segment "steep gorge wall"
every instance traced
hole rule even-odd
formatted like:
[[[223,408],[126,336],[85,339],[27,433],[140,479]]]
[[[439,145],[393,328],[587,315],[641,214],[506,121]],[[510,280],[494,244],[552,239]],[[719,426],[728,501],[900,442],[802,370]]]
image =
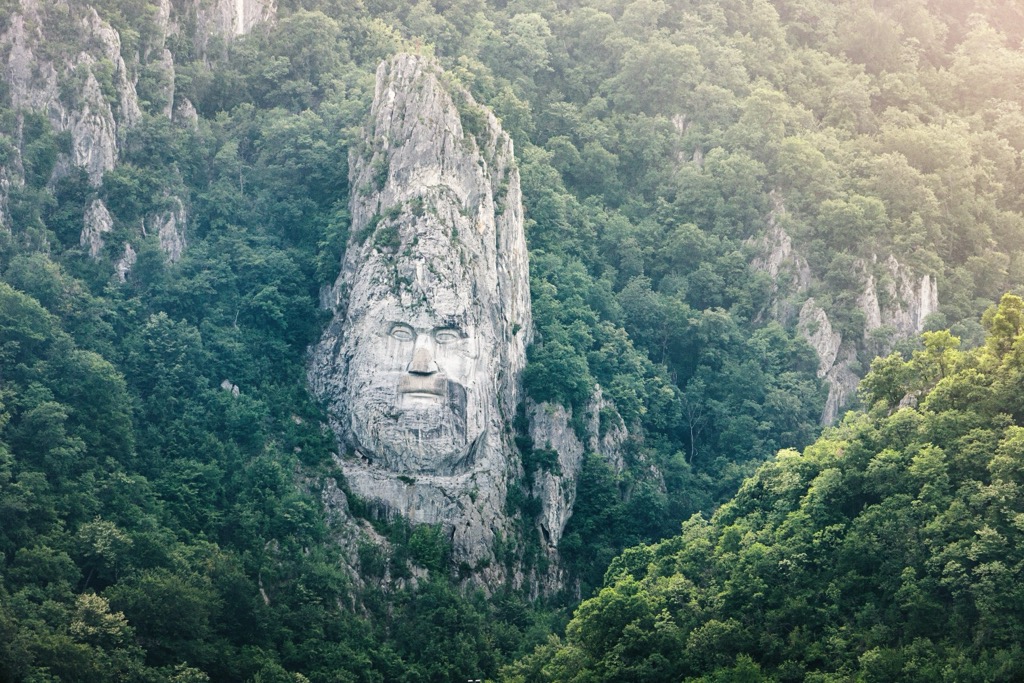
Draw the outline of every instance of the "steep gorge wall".
[[[149,93],[151,111],[187,122],[196,115],[191,103],[175,94],[175,62],[167,41],[188,26],[195,30],[190,40],[202,51],[214,39],[229,41],[251,30],[259,22],[272,21],[276,13],[275,0],[159,0],[155,16],[157,35],[138,52],[126,53],[119,33],[92,5],[34,0],[20,0],[0,37],[0,60],[12,110],[20,117],[13,143],[12,157],[0,171],[0,229],[12,228],[6,200],[11,187],[25,184],[22,154],[21,116],[28,112],[44,116],[54,132],[68,136],[69,146],[60,153],[49,181],[54,182],[76,168],[84,169],[92,186],[98,190],[105,174],[116,167],[126,134],[143,116],[137,87],[143,67],[157,73],[158,91]],[[147,217],[138,231],[141,238],[149,230],[158,232],[160,245],[171,262],[179,260],[186,245],[187,197],[167,196],[167,211]],[[113,230],[114,220],[98,192],[82,216],[81,244],[93,258],[101,258],[107,234]],[[114,269],[123,278],[134,261],[132,244],[125,244],[124,252]]]

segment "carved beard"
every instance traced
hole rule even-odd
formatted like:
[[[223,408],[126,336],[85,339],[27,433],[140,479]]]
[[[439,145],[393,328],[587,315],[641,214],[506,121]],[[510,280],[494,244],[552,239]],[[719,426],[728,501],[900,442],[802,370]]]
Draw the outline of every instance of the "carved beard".
[[[412,473],[450,475],[465,467],[473,449],[467,435],[467,391],[462,385],[447,379],[444,396],[434,400],[418,400],[392,394],[389,401],[356,401],[369,409],[357,419],[354,415],[352,422],[353,431],[365,454],[374,453],[371,459],[388,469],[398,473]],[[391,408],[386,415],[383,409],[385,405]]]

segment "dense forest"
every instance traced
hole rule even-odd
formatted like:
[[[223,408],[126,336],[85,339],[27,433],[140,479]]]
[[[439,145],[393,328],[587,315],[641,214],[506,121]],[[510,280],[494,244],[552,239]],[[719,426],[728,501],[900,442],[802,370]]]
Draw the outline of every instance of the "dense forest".
[[[264,681],[640,680],[1012,680],[1020,678],[1019,511],[1021,302],[1006,291],[1023,294],[1024,12],[1014,0],[634,0],[280,0],[273,20],[201,41],[189,0],[1,1],[0,44],[7,68],[0,95],[0,680]],[[571,581],[555,596],[459,585],[437,529],[374,520],[394,551],[360,546],[362,577],[347,571],[320,494],[329,479],[344,488],[322,412],[306,390],[307,351],[325,324],[318,293],[336,278],[349,229],[348,152],[360,141],[378,63],[400,49],[434,54],[453,79],[496,113],[515,142],[525,205],[536,335],[524,379],[528,396],[581,410],[598,382],[631,433],[624,471],[586,457],[574,512],[559,548]],[[61,67],[55,102],[73,112],[91,86],[114,111],[131,81],[138,113],[117,115],[116,163],[103,172],[69,163],[77,141],[18,93],[16,29],[39,31],[33,76],[45,80],[43,62]],[[857,353],[850,372],[867,377],[848,417],[818,439],[826,396],[819,356],[790,311],[811,296]],[[924,339],[870,323],[859,300],[866,270],[883,283],[887,257],[938,282],[938,309],[926,318]],[[802,287],[755,267],[763,234],[781,226],[809,271]],[[80,29],[92,9],[118,33],[117,51],[94,59],[96,37]],[[108,213],[102,239],[84,238],[83,227],[98,200]],[[536,510],[526,490],[513,500],[528,529]],[[168,215],[187,226],[174,247],[164,239]]]
[[[924,347],[907,360],[896,354],[876,360],[861,386],[867,411],[850,417],[801,453],[786,449],[755,472],[709,522],[698,515],[684,524],[681,535],[654,545],[631,548],[613,561],[600,594],[582,604],[567,628],[565,642],[554,639],[508,671],[508,681],[990,681],[1020,681],[1024,562],[1020,544],[1024,466],[1024,405],[1020,390],[1024,376],[1024,300],[1009,294],[985,315],[985,346],[966,352],[948,331],[924,333]],[[910,405],[900,405],[904,396],[915,397]]]

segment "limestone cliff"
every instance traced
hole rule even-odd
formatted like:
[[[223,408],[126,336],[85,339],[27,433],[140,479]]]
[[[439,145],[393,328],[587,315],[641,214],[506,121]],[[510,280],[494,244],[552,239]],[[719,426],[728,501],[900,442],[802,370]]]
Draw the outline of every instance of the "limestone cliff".
[[[187,213],[183,203],[178,197],[168,197],[169,208],[159,213],[150,216],[147,222],[149,231],[156,232],[161,250],[166,254],[168,262],[175,263],[179,261],[186,246],[186,233]]]
[[[198,53],[205,56],[210,52],[216,42],[224,46],[234,39],[250,32],[257,24],[272,21],[276,18],[277,8],[277,0],[200,0],[194,4],[196,30],[194,40]]]
[[[84,169],[92,186],[97,189],[82,218],[81,243],[95,260],[110,256],[114,272],[123,280],[133,264],[131,244],[124,244],[124,251],[104,251],[106,235],[114,230],[117,220],[98,197],[104,174],[116,167],[127,132],[141,121],[144,107],[149,114],[161,115],[194,125],[197,115],[192,103],[176,94],[176,67],[170,39],[186,31],[202,56],[207,45],[218,39],[221,46],[276,17],[276,0],[160,0],[144,40],[135,35],[126,49],[118,32],[104,16],[102,4],[17,0],[0,36],[2,76],[20,131],[22,118],[30,112],[44,117],[54,132],[65,135],[69,143],[57,159],[49,182],[54,182],[75,168]],[[128,228],[143,237],[147,230],[157,233],[160,245],[172,263],[180,259],[186,244],[187,197],[167,196],[168,210],[147,217],[141,225]],[[24,144],[19,133],[15,138],[11,157],[0,171],[0,228],[8,227],[7,198],[10,188],[25,183],[20,147]],[[137,88],[142,81],[148,84],[141,98]]]
[[[113,230],[113,220],[103,201],[99,199],[94,199],[86,210],[83,222],[84,224],[80,239],[81,245],[87,247],[92,258],[98,258],[104,242],[104,235]]]
[[[766,273],[771,280],[771,303],[766,313],[771,317],[784,323],[791,321],[799,307],[795,302],[806,296],[806,292],[811,283],[811,273],[809,265],[804,257],[794,250],[791,238],[784,228],[785,210],[783,203],[774,196],[775,204],[772,211],[769,215],[767,227],[763,234],[748,241],[748,245],[752,246],[755,254],[751,265],[756,270]]]
[[[527,414],[530,440],[535,451],[546,451],[554,454],[554,461],[536,471],[530,484],[532,492],[541,502],[541,514],[538,522],[542,540],[547,546],[553,559],[567,524],[572,515],[576,499],[576,489],[585,451],[600,456],[615,471],[621,473],[625,467],[622,448],[629,435],[614,405],[604,397],[600,386],[596,386],[584,414],[584,434],[578,434],[574,428],[572,410],[557,404],[527,402]]]
[[[337,284],[322,297],[334,316],[313,352],[309,380],[314,393],[327,403],[330,424],[342,445],[341,463],[350,491],[388,515],[401,515],[415,523],[440,524],[452,538],[456,561],[477,568],[484,581],[502,580],[492,552],[497,539],[512,532],[504,507],[508,482],[521,472],[511,436],[511,421],[521,397],[520,380],[532,327],[520,186],[511,142],[494,117],[457,86],[446,84],[438,66],[430,59],[402,53],[378,68],[375,93],[364,144],[349,154],[351,233]]]
[[[859,379],[851,368],[857,362],[857,351],[851,343],[844,344],[841,334],[833,328],[825,310],[818,305],[813,298],[807,298],[801,309],[797,325],[797,330],[815,350],[819,360],[817,376],[825,381],[829,391],[821,419],[823,426],[834,422],[839,412],[854,396]]]
[[[55,131],[70,133],[71,150],[58,161],[56,174],[66,173],[71,166],[84,167],[93,185],[98,185],[104,173],[113,168],[118,156],[118,144],[126,129],[136,124],[141,116],[133,79],[121,54],[120,36],[91,6],[69,12],[76,32],[76,43],[63,52],[54,53],[53,45],[61,42],[48,32],[47,7],[34,0],[21,0],[0,40],[5,55],[4,74],[14,111],[27,110],[44,114]]]
[[[933,275],[916,273],[891,255],[881,258],[877,255],[854,261],[854,268],[862,287],[856,298],[857,305],[864,317],[863,335],[856,339],[845,339],[833,326],[826,311],[809,295],[815,284],[807,262],[794,247],[792,240],[780,224],[785,212],[781,202],[777,202],[764,233],[749,243],[754,251],[751,267],[768,275],[772,280],[771,302],[765,313],[785,324],[790,323],[799,304],[796,329],[816,351],[819,359],[818,376],[827,384],[829,392],[821,420],[823,424],[831,424],[855,394],[860,375],[876,353],[887,353],[893,342],[919,334],[924,328],[927,317],[939,309],[937,281]]]

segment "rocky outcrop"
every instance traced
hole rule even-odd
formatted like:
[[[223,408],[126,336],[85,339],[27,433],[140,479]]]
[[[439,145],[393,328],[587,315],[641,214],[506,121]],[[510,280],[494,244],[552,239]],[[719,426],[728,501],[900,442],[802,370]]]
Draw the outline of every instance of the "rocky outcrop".
[[[765,312],[769,317],[785,324],[790,323],[797,313],[800,299],[804,297],[811,283],[811,271],[806,259],[793,248],[792,240],[782,225],[785,214],[785,207],[776,197],[775,204],[768,218],[767,230],[758,237],[750,239],[747,243],[755,252],[750,266],[755,270],[767,274],[771,282],[770,306]]]
[[[187,245],[185,232],[187,220],[187,213],[183,203],[178,197],[170,197],[168,201],[170,208],[149,217],[147,224],[147,231],[157,234],[160,247],[165,254],[169,262],[174,263],[179,261]]]
[[[856,300],[865,322],[863,338],[843,339],[839,331],[834,329],[826,311],[808,294],[812,285],[812,275],[806,260],[795,250],[791,239],[782,226],[780,219],[786,211],[778,200],[764,233],[748,243],[754,251],[751,267],[768,275],[772,282],[770,303],[764,314],[787,325],[797,312],[796,329],[816,351],[819,360],[818,377],[826,383],[829,391],[821,418],[822,424],[831,424],[854,396],[859,378],[856,370],[864,368],[872,355],[887,352],[893,342],[919,334],[924,328],[927,316],[938,310],[937,281],[933,275],[915,273],[891,255],[882,260],[875,256],[868,260],[859,259],[853,264],[863,286]]]
[[[200,55],[208,55],[214,39],[220,39],[222,46],[237,37],[247,34],[258,24],[275,20],[277,11],[277,0],[200,0],[196,6],[196,25],[195,44]]]
[[[545,465],[537,469],[530,484],[532,492],[541,503],[541,514],[538,522],[542,539],[552,553],[557,549],[567,524],[572,515],[576,499],[576,489],[585,451],[598,455],[615,471],[621,473],[625,467],[622,449],[629,435],[613,403],[604,398],[600,385],[596,387],[584,415],[585,433],[581,436],[573,429],[573,411],[559,404],[526,402],[530,438],[533,451],[555,456],[544,458]]]
[[[590,452],[600,455],[616,473],[622,473],[626,466],[622,448],[630,436],[623,420],[613,402],[605,397],[600,386],[596,384],[587,411],[587,423],[588,445]]]
[[[850,369],[857,359],[856,351],[849,343],[844,347],[841,334],[834,330],[826,313],[812,298],[808,298],[801,308],[797,325],[797,330],[815,350],[819,360],[818,377],[826,382],[829,390],[821,420],[822,424],[831,424],[855,392],[859,377]]]
[[[199,116],[197,111],[190,100],[186,98],[176,98],[172,118],[177,123],[188,126],[194,129],[198,127]]]
[[[115,272],[120,282],[125,284],[127,277],[137,260],[137,255],[131,244],[126,242],[124,246],[124,251],[121,257],[115,265]]]
[[[172,53],[165,48],[160,51],[160,57],[151,68],[157,72],[161,87],[158,93],[155,93],[160,112],[164,116],[169,119],[173,119],[175,103],[176,72]]]
[[[71,133],[71,151],[57,163],[55,174],[65,173],[72,165],[85,168],[92,183],[98,186],[104,173],[114,167],[118,153],[118,142],[124,131],[137,123],[141,115],[133,82],[121,54],[121,44],[119,34],[91,8],[72,10],[78,25],[80,51],[52,57],[47,50],[46,24],[36,0],[21,0],[18,10],[11,18],[9,28],[0,38],[0,46],[6,47],[7,59],[4,71],[14,109],[35,111],[45,115],[55,131]]]
[[[240,394],[240,389],[236,384],[232,383],[230,379],[224,379],[220,385],[221,389],[229,393],[234,397],[238,397]]]
[[[531,490],[542,506],[539,525],[543,541],[552,550],[557,548],[566,524],[571,516],[576,496],[576,485],[583,461],[584,445],[571,426],[572,412],[559,404],[536,404],[531,401],[527,405],[527,415],[529,422],[529,432],[533,445],[533,450],[555,454],[555,460],[535,472]]]
[[[0,40],[0,48],[6,56],[3,71],[13,110],[20,116],[30,111],[44,116],[54,131],[69,135],[70,146],[57,157],[50,181],[61,177],[75,167],[84,168],[92,185],[98,188],[105,173],[113,169],[118,159],[119,145],[126,131],[140,121],[141,113],[132,75],[121,54],[121,41],[118,32],[90,6],[70,4],[61,6],[62,22],[72,22],[74,43],[62,52],[55,52],[53,46],[69,40],[67,25],[55,30],[60,38],[49,35],[48,18],[54,11],[35,0],[20,0]],[[80,241],[93,258],[100,258],[105,234],[113,230],[113,219],[101,200],[90,202],[84,216]],[[13,161],[4,168],[0,191],[0,214],[5,206],[8,189],[24,182],[20,159],[22,141],[18,139]],[[115,269],[120,278],[127,273],[128,251]]]
[[[98,259],[104,245],[104,235],[113,230],[113,219],[102,200],[97,199],[92,201],[86,210],[84,217],[84,226],[80,238],[81,246],[88,247],[90,256],[94,259]]]
[[[817,305],[813,298],[808,298],[801,309],[797,329],[814,349],[819,359],[818,377],[823,379],[835,363],[842,341],[841,335],[832,328],[830,321],[824,309]]]
[[[890,255],[883,264],[886,276],[883,282],[883,296],[879,297],[877,280],[872,270],[861,260],[855,265],[863,278],[864,288],[856,301],[865,318],[864,335],[861,340],[843,340],[839,332],[834,330],[825,311],[811,298],[807,299],[800,311],[797,329],[815,350],[819,359],[818,376],[826,382],[829,391],[822,417],[822,424],[831,424],[854,396],[859,378],[854,368],[866,366],[870,356],[876,353],[886,353],[888,343],[913,336],[923,331],[926,317],[938,308],[936,280],[928,275],[917,277]],[[883,348],[875,348],[868,343],[873,332],[884,328],[888,334]]]
[[[504,507],[508,481],[520,472],[509,426],[520,399],[520,377],[532,328],[520,187],[511,142],[492,114],[476,104],[466,92],[444,85],[438,65],[430,59],[403,53],[380,65],[365,144],[350,155],[351,234],[337,284],[322,296],[334,316],[313,353],[308,379],[315,394],[327,403],[330,424],[342,446],[341,465],[351,492],[385,515],[401,515],[414,523],[440,524],[451,537],[456,562],[470,566],[485,583],[504,580],[493,554],[495,540],[512,532]]]
[[[873,257],[870,266],[863,262],[858,263],[865,276],[865,288],[857,302],[866,317],[865,334],[884,326],[891,328],[896,338],[906,338],[922,332],[927,317],[938,310],[937,280],[929,274],[917,275],[889,255],[882,264],[882,295],[876,281],[877,257]]]

